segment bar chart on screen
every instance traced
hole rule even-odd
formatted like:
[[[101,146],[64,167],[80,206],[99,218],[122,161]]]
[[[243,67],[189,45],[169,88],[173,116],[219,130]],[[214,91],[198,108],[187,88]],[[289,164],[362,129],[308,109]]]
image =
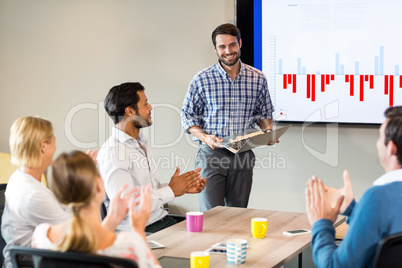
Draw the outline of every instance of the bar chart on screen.
[[[350,2],[342,2],[334,0],[310,1],[304,0],[284,1],[262,0],[262,7],[262,37],[263,49],[262,69],[268,78],[271,96],[276,110],[276,118],[283,121],[310,121],[352,123],[382,123],[384,110],[390,106],[402,105],[402,77],[399,69],[402,64],[402,37],[397,36],[397,27],[402,21],[397,10],[402,10],[402,2],[389,0],[383,1],[366,0]],[[317,115],[317,110],[322,115],[318,118],[310,115]]]

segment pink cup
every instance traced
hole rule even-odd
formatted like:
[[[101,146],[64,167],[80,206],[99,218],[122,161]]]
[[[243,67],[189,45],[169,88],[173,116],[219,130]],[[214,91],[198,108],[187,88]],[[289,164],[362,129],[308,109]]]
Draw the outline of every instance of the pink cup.
[[[186,226],[188,231],[191,232],[201,232],[203,227],[203,213],[201,212],[187,212],[186,215]]]

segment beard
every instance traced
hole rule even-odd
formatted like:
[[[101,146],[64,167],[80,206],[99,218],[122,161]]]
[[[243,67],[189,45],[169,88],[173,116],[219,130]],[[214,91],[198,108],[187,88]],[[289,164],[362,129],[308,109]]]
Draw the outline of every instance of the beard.
[[[134,127],[141,129],[140,128],[148,127],[152,125],[152,121],[148,118],[147,119],[139,115],[138,115],[133,119],[133,123]]]
[[[238,53],[232,53],[228,55],[236,54],[235,58],[233,58],[233,59],[229,61],[227,60],[222,56],[220,56],[218,55],[220,62],[226,65],[227,66],[232,66],[234,65],[239,61],[241,53],[240,54],[240,50],[239,49]]]

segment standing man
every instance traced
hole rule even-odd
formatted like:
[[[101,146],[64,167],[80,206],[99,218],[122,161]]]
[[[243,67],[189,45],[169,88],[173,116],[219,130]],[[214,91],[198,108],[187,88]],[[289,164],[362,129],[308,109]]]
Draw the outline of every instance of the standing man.
[[[185,131],[194,135],[193,140],[198,141],[200,145],[196,159],[196,166],[202,168],[202,176],[208,178],[208,184],[203,192],[199,196],[200,211],[204,211],[219,205],[239,207],[247,207],[252,185],[252,179],[255,156],[252,150],[238,154],[234,154],[223,148],[219,143],[223,137],[245,131],[258,125],[263,130],[268,130],[272,128],[272,116],[273,108],[269,94],[267,80],[262,72],[240,61],[240,50],[242,43],[240,30],[232,24],[224,24],[217,27],[212,34],[212,42],[218,57],[218,62],[214,65],[202,70],[194,77],[189,86],[184,101],[181,113],[182,126]]]
[[[168,212],[163,206],[175,198],[186,193],[200,193],[204,188],[206,183],[206,179],[200,179],[200,168],[180,175],[180,170],[177,166],[176,171],[167,185],[161,185],[157,175],[155,161],[153,158],[151,149],[145,136],[140,133],[141,128],[152,125],[151,114],[152,107],[148,102],[147,98],[144,91],[145,89],[139,82],[135,83],[126,83],[116,86],[111,89],[106,97],[104,106],[108,114],[115,124],[112,135],[101,148],[98,154],[98,169],[104,181],[107,195],[105,201],[106,207],[109,208],[109,202],[118,192],[124,185],[129,185],[128,189],[150,184],[152,188],[152,208],[150,217],[145,232],[155,232],[162,229],[177,223],[174,217],[167,216]],[[128,217],[126,217],[117,229],[120,230],[127,230],[131,229]]]
[[[378,161],[385,171],[384,175],[374,181],[373,186],[366,191],[358,204],[354,199],[352,188],[347,170],[344,174],[344,187],[339,190],[324,186],[322,181],[314,177],[307,182],[306,194],[307,214],[312,227],[312,241],[313,259],[317,268],[324,267],[372,267],[374,254],[379,241],[386,236],[402,232],[402,215],[401,211],[402,205],[402,107],[390,107],[385,112],[386,119],[379,129],[379,137],[376,144],[378,153]],[[335,243],[335,231],[333,227],[333,223],[339,213],[348,217],[349,228],[342,242],[338,247]]]

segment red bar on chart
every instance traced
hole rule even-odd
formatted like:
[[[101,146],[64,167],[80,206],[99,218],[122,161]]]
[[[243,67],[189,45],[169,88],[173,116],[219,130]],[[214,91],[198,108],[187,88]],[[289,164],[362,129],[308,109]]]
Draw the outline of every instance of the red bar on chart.
[[[312,83],[311,96],[311,100],[314,101],[315,101],[315,79],[316,81],[315,76],[313,73],[312,78]]]
[[[310,86],[311,80],[310,82],[311,78],[311,76],[309,73],[307,76],[307,98],[310,98],[310,89],[311,91]]]
[[[288,74],[288,84],[291,84],[292,82],[292,75],[290,74]]]
[[[366,75],[365,74],[364,79],[366,82],[369,81],[369,77],[370,76]]]
[[[291,92],[296,93],[296,74],[293,74],[293,91]]]
[[[350,75],[350,96],[354,96],[354,75]]]
[[[345,75],[345,82],[349,82],[349,75]]]
[[[330,77],[328,73],[326,76],[326,84],[329,84],[330,83],[330,79],[329,81]]]
[[[374,83],[373,85],[374,81],[374,76],[372,75],[370,75],[370,89],[373,89],[374,87]]]
[[[364,90],[364,81],[365,77],[362,75],[360,75],[360,101],[363,101],[364,97],[363,98]]]
[[[384,94],[387,95],[388,95],[388,75],[385,75],[384,78]]]
[[[402,76],[398,77],[400,78],[400,88],[402,88]]]
[[[324,92],[325,90],[325,75],[321,75],[321,92]]]
[[[285,74],[283,74],[283,88],[286,89],[287,89],[287,75]]]
[[[393,106],[393,97],[394,89],[393,91],[394,80],[394,76],[392,75],[391,74],[389,78],[390,78],[389,94],[389,105],[390,107]]]
[[[331,76],[331,80],[334,81],[335,79],[335,75],[333,73]]]

